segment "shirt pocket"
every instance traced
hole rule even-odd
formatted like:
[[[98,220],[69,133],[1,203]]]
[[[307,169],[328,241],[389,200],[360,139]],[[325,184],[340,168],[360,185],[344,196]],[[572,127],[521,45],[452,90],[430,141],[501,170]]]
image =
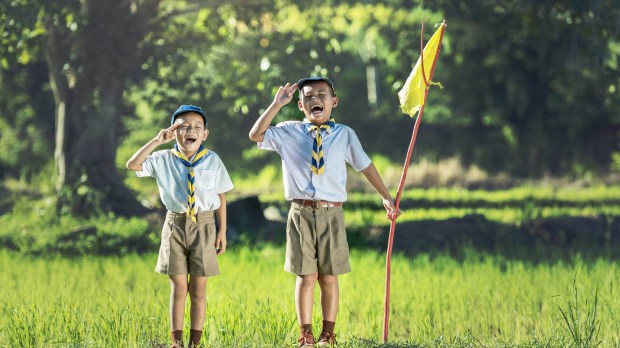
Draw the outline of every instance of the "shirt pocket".
[[[325,168],[325,172],[328,176],[333,178],[340,179],[346,177],[346,168],[344,154],[344,150],[341,150],[331,147],[329,149],[323,148],[323,156]]]
[[[215,189],[216,179],[216,171],[212,169],[195,169],[195,175],[197,179],[196,186],[196,190],[203,190],[212,191]],[[200,185],[202,187],[197,187]]]

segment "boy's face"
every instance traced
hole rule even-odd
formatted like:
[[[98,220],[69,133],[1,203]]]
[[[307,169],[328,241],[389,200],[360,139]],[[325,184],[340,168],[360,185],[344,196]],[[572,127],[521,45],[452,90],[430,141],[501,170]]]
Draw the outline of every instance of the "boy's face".
[[[317,125],[321,125],[329,120],[331,116],[332,109],[338,105],[338,98],[334,95],[330,86],[325,81],[313,81],[305,84],[300,92],[300,99],[297,104],[299,108],[311,122]]]
[[[205,127],[204,119],[198,114],[194,112],[189,112],[179,116],[175,119],[175,123],[181,123],[176,130],[176,139],[179,149],[187,155],[193,155],[198,149],[203,141],[207,139],[209,132]]]

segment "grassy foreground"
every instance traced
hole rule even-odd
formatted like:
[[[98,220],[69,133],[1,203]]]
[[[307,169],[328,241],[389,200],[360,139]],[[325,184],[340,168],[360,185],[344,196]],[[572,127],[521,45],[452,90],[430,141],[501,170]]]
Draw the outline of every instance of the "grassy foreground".
[[[620,276],[618,263],[601,259],[588,263],[577,258],[569,262],[533,264],[470,253],[462,263],[447,257],[430,258],[424,255],[409,259],[398,255],[393,258],[390,345],[381,344],[381,334],[384,288],[384,256],[373,252],[352,251],[352,273],[341,277],[341,300],[337,331],[341,347],[596,347],[620,347],[620,299],[617,295]],[[120,257],[40,258],[0,250],[0,347],[165,347],[168,342],[168,282],[166,277],[153,272],[157,255],[129,255]],[[206,340],[209,347],[293,347],[297,333],[293,295],[294,277],[282,271],[284,248],[268,246],[259,248],[233,247],[219,259],[222,275],[211,279],[208,285],[207,321],[205,325]],[[319,328],[319,316],[315,315],[315,326]]]

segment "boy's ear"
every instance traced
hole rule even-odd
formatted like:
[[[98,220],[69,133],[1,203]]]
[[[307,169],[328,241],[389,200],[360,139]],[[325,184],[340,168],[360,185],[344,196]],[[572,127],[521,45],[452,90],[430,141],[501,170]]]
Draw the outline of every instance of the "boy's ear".
[[[301,101],[302,100],[298,100],[298,109],[301,111],[303,111],[303,105]]]
[[[332,106],[333,108],[337,107],[339,100],[337,96],[334,96],[332,99]]]
[[[203,141],[207,139],[209,134],[209,129],[207,128],[205,128],[204,133],[204,137]]]

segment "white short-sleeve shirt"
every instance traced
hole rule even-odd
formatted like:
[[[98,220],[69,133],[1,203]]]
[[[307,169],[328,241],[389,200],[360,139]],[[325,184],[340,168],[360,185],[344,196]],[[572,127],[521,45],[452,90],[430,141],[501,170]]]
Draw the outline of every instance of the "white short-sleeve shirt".
[[[267,129],[263,141],[257,143],[258,148],[277,152],[281,156],[282,162],[285,196],[287,200],[300,199],[325,200],[335,202],[345,202],[347,198],[346,187],[347,174],[346,169],[347,162],[358,172],[366,168],[371,164],[371,160],[364,151],[358,137],[350,127],[336,123],[335,127],[322,133],[322,143],[325,165],[325,172],[318,176],[311,171],[312,148],[314,139],[314,132],[307,132],[307,128],[302,122],[294,121],[287,121]]]
[[[178,213],[183,213],[187,211],[187,199],[188,195],[187,182],[188,168],[180,162],[178,158],[168,149],[155,152],[148,156],[142,166],[142,170],[135,173],[140,177],[155,177],[159,188],[161,201],[168,210]],[[223,163],[217,154],[209,150],[204,160],[194,168],[195,178],[195,197],[197,211],[212,211],[218,209],[221,203],[218,194],[230,191],[234,186]]]

